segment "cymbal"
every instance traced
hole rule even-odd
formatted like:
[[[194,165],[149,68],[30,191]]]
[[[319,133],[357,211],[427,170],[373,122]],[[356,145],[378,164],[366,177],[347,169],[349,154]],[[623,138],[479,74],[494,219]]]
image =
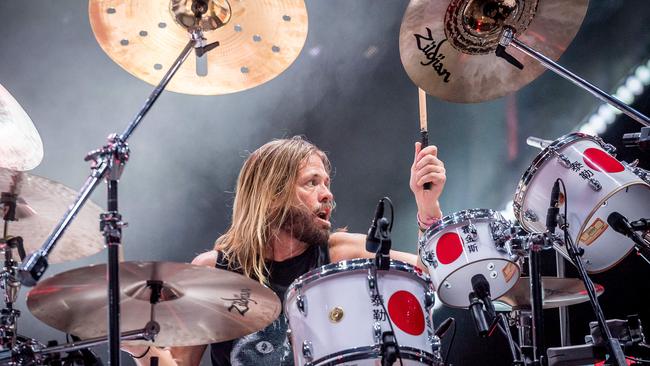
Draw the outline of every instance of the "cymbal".
[[[265,327],[278,317],[280,310],[280,301],[273,291],[255,281],[234,272],[184,263],[162,262],[124,262],[120,264],[121,312],[121,332],[142,329],[151,317],[151,306],[149,300],[152,291],[147,285],[148,280],[163,281],[162,299],[154,308],[155,320],[160,324],[160,331],[154,342],[134,341],[128,343],[162,346],[185,346],[206,344],[234,339],[254,332]],[[33,315],[45,323],[59,330],[85,338],[107,336],[107,298],[106,265],[100,264],[75,269],[61,273],[42,281],[27,294],[27,305]]]
[[[589,0],[435,0],[410,0],[402,21],[399,42],[401,61],[408,75],[415,84],[431,95],[447,101],[466,103],[487,101],[515,92],[538,77],[545,69],[540,63],[512,47],[508,47],[507,51],[525,66],[521,71],[494,54],[504,25],[512,26],[516,31],[515,38],[554,60],[558,59],[575,36],[584,18]]]
[[[221,44],[203,56],[207,61],[207,75],[201,77],[197,72],[197,59],[195,53],[190,54],[168,85],[167,90],[188,94],[203,95],[227,94],[248,89],[269,81],[289,67],[298,56],[306,40],[308,25],[306,6],[303,0],[253,1],[229,0],[210,0],[208,12],[200,24],[207,44],[217,41]],[[187,28],[195,22],[191,8],[192,0],[172,0],[162,1],[140,0],[90,0],[89,5],[90,22],[97,41],[110,58],[131,74],[153,85],[157,85],[190,39]]]
[[[544,292],[543,297],[543,308],[548,309],[557,308],[563,306],[567,306],[589,301],[589,298],[584,285],[581,280],[573,278],[566,278],[548,277],[544,276],[542,280]],[[515,286],[504,295],[495,300],[495,307],[499,311],[508,311],[526,308],[530,308],[530,286],[529,277],[520,277]],[[598,297],[604,292],[604,287],[598,284],[594,284]]]
[[[36,167],[42,161],[43,155],[43,145],[39,134],[30,118],[20,105],[4,87],[0,84],[0,167],[20,171],[30,170]]]
[[[73,203],[77,193],[64,185],[42,177],[12,170],[0,168],[0,192],[18,194],[16,214],[18,220],[9,222],[8,227],[8,234],[12,236],[22,236],[26,253],[35,251],[44,243],[69,206]],[[104,239],[99,229],[99,215],[103,210],[97,205],[91,201],[87,201],[74,220],[59,240],[56,247],[50,254],[48,258],[49,263],[57,263],[82,258],[96,253],[104,249]]]

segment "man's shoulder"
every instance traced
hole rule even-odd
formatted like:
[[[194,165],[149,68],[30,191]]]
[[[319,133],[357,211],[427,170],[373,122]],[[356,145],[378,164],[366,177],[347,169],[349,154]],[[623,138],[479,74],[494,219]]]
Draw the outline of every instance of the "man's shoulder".
[[[331,261],[334,262],[342,260],[358,258],[364,256],[363,251],[365,247],[365,237],[363,234],[359,234],[340,231],[331,234],[328,243],[329,252]]]
[[[206,266],[211,267],[215,267],[216,265],[217,258],[218,254],[216,250],[212,250],[204,252],[198,255],[193,259],[191,263],[195,265]]]

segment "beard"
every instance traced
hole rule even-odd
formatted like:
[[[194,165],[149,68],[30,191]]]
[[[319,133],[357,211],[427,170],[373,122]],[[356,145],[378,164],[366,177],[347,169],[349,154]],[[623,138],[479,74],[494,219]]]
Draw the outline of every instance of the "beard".
[[[316,214],[304,207],[298,207],[294,206],[289,209],[286,219],[280,227],[284,230],[290,233],[294,238],[311,246],[327,246],[330,234],[329,229],[318,226],[315,220]]]

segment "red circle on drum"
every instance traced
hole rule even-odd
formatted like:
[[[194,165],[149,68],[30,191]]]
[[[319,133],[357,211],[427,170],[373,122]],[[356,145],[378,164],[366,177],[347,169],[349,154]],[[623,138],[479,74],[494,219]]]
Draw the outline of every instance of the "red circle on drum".
[[[439,262],[444,265],[449,264],[453,262],[461,256],[463,249],[462,240],[457,233],[444,233],[440,238],[437,243],[436,250],[436,256]]]
[[[389,299],[387,308],[390,318],[399,329],[408,334],[416,336],[422,334],[425,328],[424,312],[417,298],[409,292],[401,290],[394,293]]]
[[[608,173],[616,173],[620,172],[624,170],[624,166],[616,159],[604,151],[600,149],[596,148],[589,148],[584,151],[584,155],[583,160],[591,169],[601,172]]]

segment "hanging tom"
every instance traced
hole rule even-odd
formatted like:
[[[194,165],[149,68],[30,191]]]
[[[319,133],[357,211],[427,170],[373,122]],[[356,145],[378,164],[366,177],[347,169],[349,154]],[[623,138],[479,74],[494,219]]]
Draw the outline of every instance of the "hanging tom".
[[[566,187],[566,196],[561,192],[559,199],[560,212],[567,210],[568,229],[571,237],[578,247],[585,251],[582,258],[588,272],[602,272],[614,266],[633,250],[633,242],[610,228],[607,222],[608,215],[616,211],[633,220],[643,217],[648,217],[650,213],[650,187],[647,172],[620,161],[610,154],[614,149],[599,138],[580,133],[572,133],[555,140],[536,157],[519,182],[514,199],[514,212],[522,227],[527,231],[540,233],[546,231],[546,213],[549,206],[551,189],[556,179],[561,178]],[[561,246],[556,248],[567,258],[566,249]]]
[[[487,209],[472,209],[457,212],[445,217],[427,230],[420,239],[419,245],[420,249],[419,254],[422,261],[428,268],[431,279],[440,300],[448,306],[465,308],[470,306],[468,295],[473,291],[471,280],[474,275],[483,275],[490,285],[491,297],[495,299],[503,295],[516,284],[520,274],[520,268],[518,264],[518,256],[512,253],[509,240],[512,235],[511,224],[495,211]]]

